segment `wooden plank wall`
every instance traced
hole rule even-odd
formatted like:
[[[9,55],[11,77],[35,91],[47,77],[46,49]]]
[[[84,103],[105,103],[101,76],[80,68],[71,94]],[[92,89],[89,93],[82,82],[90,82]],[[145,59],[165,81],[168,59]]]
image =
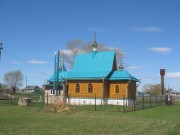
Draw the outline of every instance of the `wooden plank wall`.
[[[106,98],[124,98],[122,97],[129,98],[135,98],[136,96],[136,82],[134,81],[130,81],[130,84],[129,81],[110,81],[104,80],[104,83],[103,82],[102,80],[87,80],[85,81],[81,80],[77,80],[75,81],[68,81],[66,87],[67,85],[67,94],[68,96],[84,98],[85,97],[89,97],[94,98],[96,94],[97,99],[98,98],[102,98],[103,84],[104,84],[104,93],[103,97]],[[88,84],[91,83],[93,87],[93,91],[92,92],[88,92]],[[80,87],[80,92],[76,92],[76,84],[79,83]],[[116,85],[119,85],[119,93],[116,93]],[[45,89],[49,88],[50,90],[50,87],[48,87]],[[47,91],[50,92],[50,91],[51,90]],[[129,86],[128,84],[129,82]]]
[[[100,81],[98,80],[96,81],[92,80],[86,81],[88,80],[84,81],[80,81],[81,80],[77,81],[68,81],[68,96],[73,97],[78,97],[82,98],[85,97],[89,97],[94,98],[96,94],[97,99],[98,98],[101,98],[102,96],[103,83],[101,79]],[[92,92],[88,92],[88,84],[91,83],[93,87],[93,88]],[[76,84],[79,83],[80,87],[80,92],[76,92]]]
[[[131,81],[128,88],[128,98],[135,98],[136,96],[136,82],[135,81]]]
[[[126,94],[127,96],[128,98],[128,95],[126,93],[127,88],[128,84],[128,81],[111,81],[110,84],[110,89],[109,98],[123,98],[125,96],[126,98]],[[116,85],[120,86],[119,87],[119,93],[116,93]]]

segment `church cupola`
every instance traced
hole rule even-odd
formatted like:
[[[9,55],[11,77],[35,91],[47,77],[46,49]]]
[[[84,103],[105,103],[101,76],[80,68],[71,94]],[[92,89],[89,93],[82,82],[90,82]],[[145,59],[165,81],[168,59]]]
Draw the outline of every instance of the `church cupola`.
[[[120,64],[119,69],[119,70],[123,70],[123,68],[124,68],[122,64]]]
[[[93,47],[93,52],[97,52],[97,47],[96,36],[96,32],[94,35],[94,41],[92,45]]]
[[[119,68],[119,70],[123,70],[124,68],[122,62],[122,56],[121,58],[121,62]]]

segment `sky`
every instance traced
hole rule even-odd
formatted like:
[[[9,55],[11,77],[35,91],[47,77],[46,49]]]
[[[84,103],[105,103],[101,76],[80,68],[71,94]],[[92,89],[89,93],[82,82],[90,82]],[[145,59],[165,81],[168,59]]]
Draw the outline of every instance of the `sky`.
[[[66,44],[71,40],[82,39],[85,43],[93,40],[95,32],[96,34],[98,43],[102,43],[111,48],[120,48],[124,54],[123,63],[126,63],[127,67],[126,70],[141,81],[139,89],[140,91],[144,84],[160,84],[160,69],[162,68],[166,70],[165,79],[165,88],[169,87],[177,91],[180,91],[180,62],[177,61],[180,56],[180,7],[180,0],[0,0],[0,42],[2,42],[4,48],[1,52],[0,71],[0,83],[4,83],[3,77],[6,72],[19,70],[23,73],[24,79],[23,86],[25,87],[27,79],[27,85],[44,85],[53,73],[54,59],[54,51],[66,49]]]

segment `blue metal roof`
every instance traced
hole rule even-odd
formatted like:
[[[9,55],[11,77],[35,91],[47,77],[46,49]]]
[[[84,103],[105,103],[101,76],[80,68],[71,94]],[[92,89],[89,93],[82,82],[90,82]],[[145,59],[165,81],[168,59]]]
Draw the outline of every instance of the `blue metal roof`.
[[[118,70],[120,71],[114,71],[110,77],[109,80],[132,80],[138,82],[140,81],[137,79],[129,73],[127,71],[123,70]]]
[[[112,71],[90,71],[84,72],[86,71],[82,72],[77,72],[72,71],[68,73],[68,79],[81,79],[79,80],[84,79],[102,79],[108,76],[111,72]]]
[[[80,71],[80,72],[84,71],[88,72],[86,71],[111,71],[112,69],[115,56],[115,52],[89,52],[91,53],[81,54],[77,55],[75,61],[73,69],[73,71]]]
[[[100,79],[107,78],[111,73],[111,75],[109,78],[109,80],[133,80],[137,82],[139,82],[140,81],[131,75],[131,74],[124,70],[114,71],[113,70],[113,66],[115,58],[115,52],[89,52],[91,53],[82,54],[78,54],[76,57],[73,69],[71,70],[73,71],[67,71],[65,67],[63,66],[61,71],[59,71],[59,80],[57,81],[61,82],[65,79],[72,80],[76,80],[76,79],[80,80],[89,79]],[[54,76],[53,74],[49,80],[51,82],[55,81],[54,80]]]
[[[72,71],[68,73],[68,79],[89,79],[94,78],[92,79],[100,78],[104,78],[108,76],[111,72],[113,67],[113,64],[115,56],[115,52],[89,52],[91,53],[81,54],[77,55],[75,61],[74,66]]]

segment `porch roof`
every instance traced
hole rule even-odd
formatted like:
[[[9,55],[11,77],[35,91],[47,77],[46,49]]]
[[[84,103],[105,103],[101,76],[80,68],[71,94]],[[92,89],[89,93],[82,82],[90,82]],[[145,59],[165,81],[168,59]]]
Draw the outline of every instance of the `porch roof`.
[[[117,70],[119,71],[114,71],[110,77],[109,79],[110,81],[115,80],[132,80],[138,82],[139,82],[139,80],[133,76],[128,72],[124,70]]]

